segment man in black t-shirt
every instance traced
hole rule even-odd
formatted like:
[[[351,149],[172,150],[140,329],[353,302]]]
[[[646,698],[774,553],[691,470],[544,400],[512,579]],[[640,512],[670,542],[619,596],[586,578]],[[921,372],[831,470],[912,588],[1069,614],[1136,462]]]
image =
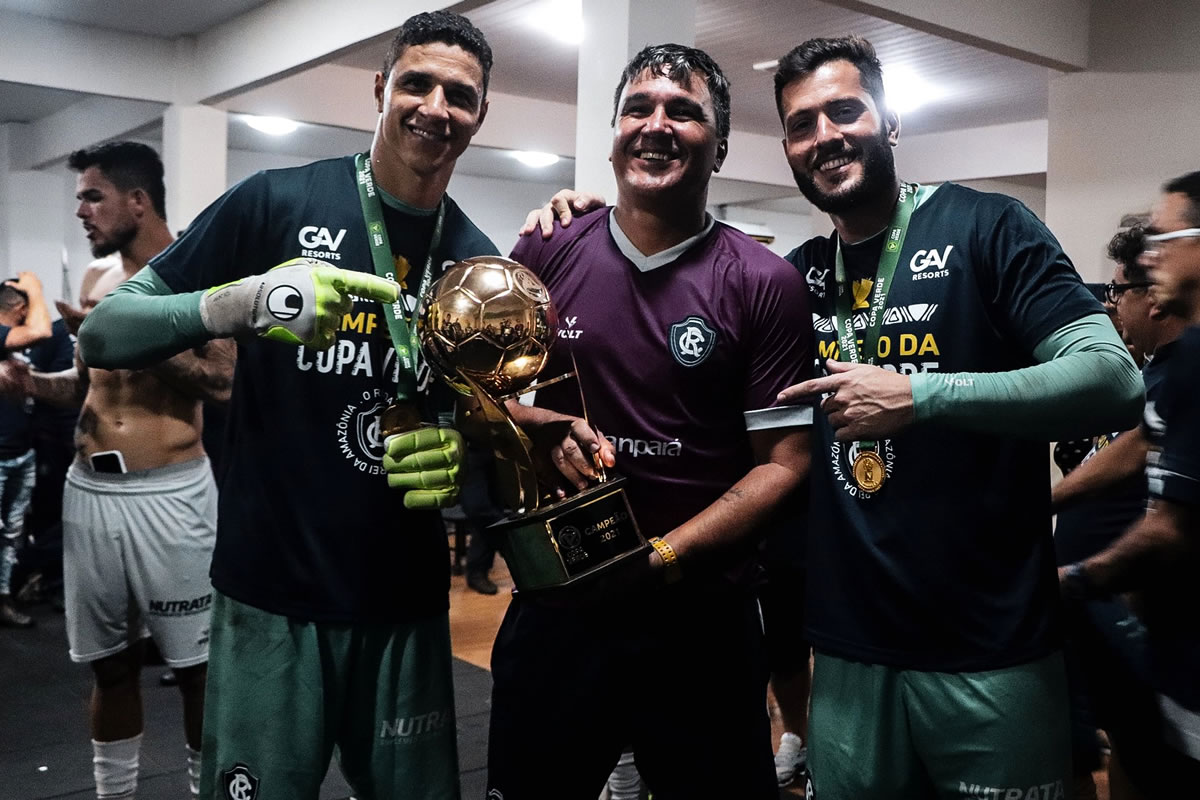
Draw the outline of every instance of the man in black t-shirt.
[[[1142,383],[1124,345],[1048,230],[1018,201],[957,186],[920,187],[898,180],[891,151],[899,140],[899,119],[885,104],[881,67],[868,41],[849,37],[806,41],[782,58],[774,80],[786,155],[802,194],[833,219],[834,235],[809,241],[789,256],[808,281],[818,345],[827,375],[784,390],[781,401],[823,396],[816,424],[807,560],[806,632],[815,650],[808,761],[814,797],[894,798],[982,796],[1063,796],[1070,772],[1069,732],[1050,527],[1048,441],[1133,425],[1141,405]]]
[[[23,399],[6,397],[0,399],[0,541],[0,626],[27,628],[34,624],[33,619],[16,608],[12,595],[15,589],[13,577],[17,562],[17,552],[24,534],[24,523],[35,482],[36,469],[29,409]],[[51,325],[40,282],[32,272],[21,272],[17,279],[0,284],[0,355],[4,358],[49,338],[51,334]]]
[[[1104,619],[1089,613],[1087,665],[1105,702],[1101,721],[1108,730],[1126,771],[1137,788],[1150,798],[1178,796],[1181,787],[1200,785],[1200,620],[1196,614],[1195,578],[1200,562],[1200,417],[1196,403],[1200,390],[1200,217],[1200,171],[1169,181],[1152,213],[1145,260],[1154,284],[1152,295],[1157,305],[1189,325],[1173,348],[1167,374],[1153,407],[1147,404],[1146,425],[1150,447],[1147,464],[1150,504],[1145,516],[1103,552],[1059,569],[1063,595],[1076,600],[1133,592],[1137,614]]]
[[[818,349],[828,374],[781,392],[781,404],[823,394],[816,421],[807,550],[806,633],[816,652],[810,717],[809,796],[888,798],[943,796],[1063,796],[1069,774],[1069,729],[1054,570],[1047,442],[1135,425],[1142,403],[1142,384],[1130,355],[1050,232],[1027,208],[1010,198],[955,186],[923,187],[899,182],[890,149],[899,141],[899,117],[885,106],[881,65],[868,41],[851,37],[809,40],[782,58],[775,80],[786,155],[802,194],[832,217],[836,233],[808,241],[788,257],[807,280]],[[526,230],[587,208],[597,199],[564,193],[527,219]]]
[[[442,422],[452,411],[451,397],[410,349],[406,331],[423,284],[460,259],[498,252],[445,193],[455,164],[484,120],[491,51],[481,33],[460,15],[440,11],[415,15],[400,26],[373,88],[380,117],[369,153],[253,175],[212,203],[174,244],[97,306],[80,328],[80,351],[89,364],[108,368],[134,366],[217,336],[238,336],[239,347],[222,468],[218,533],[211,574],[214,589],[201,786],[202,797],[253,796],[260,800],[315,799],[335,745],[346,777],[359,796],[453,798],[458,794],[448,621],[449,564],[438,509],[455,501],[461,438]],[[389,434],[389,413],[425,425]],[[152,342],[137,333],[149,325],[161,333]]]
[[[29,409],[22,398],[0,397],[0,626],[30,628],[35,621],[16,607],[12,596],[17,554],[24,535],[24,523],[35,482],[36,469]],[[43,299],[41,283],[33,273],[21,272],[17,279],[0,284],[0,357],[10,358],[17,352],[47,339],[51,334],[48,310]]]
[[[1162,381],[1175,346],[1188,324],[1183,318],[1166,313],[1152,296],[1146,267],[1139,262],[1143,249],[1144,229],[1137,227],[1117,233],[1109,243],[1108,253],[1116,261],[1112,280],[1104,288],[1106,306],[1113,311],[1118,331],[1130,349],[1147,355],[1142,372],[1147,394],[1142,423],[1131,431],[1101,433],[1079,466],[1054,487],[1051,501],[1058,514],[1055,530],[1056,551],[1059,565],[1081,560],[1107,547],[1143,514],[1146,500],[1145,460],[1159,428],[1156,406]]]

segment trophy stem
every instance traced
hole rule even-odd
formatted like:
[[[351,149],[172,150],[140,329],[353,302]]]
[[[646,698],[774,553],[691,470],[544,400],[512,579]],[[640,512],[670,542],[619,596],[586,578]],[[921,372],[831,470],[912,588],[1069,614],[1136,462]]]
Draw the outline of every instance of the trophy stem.
[[[478,405],[477,413],[481,414],[496,460],[497,488],[504,506],[515,511],[534,510],[542,504],[537,474],[534,464],[532,442],[515,422],[502,402],[494,398],[470,377],[459,371],[458,376],[469,388]]]

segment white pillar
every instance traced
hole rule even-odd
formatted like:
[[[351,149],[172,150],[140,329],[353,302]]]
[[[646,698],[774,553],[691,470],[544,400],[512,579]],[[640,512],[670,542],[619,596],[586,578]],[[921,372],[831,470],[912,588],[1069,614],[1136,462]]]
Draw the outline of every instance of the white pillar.
[[[62,279],[63,246],[66,234],[62,205],[67,186],[65,178],[55,173],[39,171],[17,171],[7,175],[2,227],[8,230],[6,246],[7,266],[0,278],[14,277],[20,271],[32,271],[41,280],[47,301],[59,298]],[[52,317],[56,313],[51,306]]]
[[[168,225],[174,233],[182,230],[208,205],[227,189],[227,113],[207,106],[189,106],[173,105],[163,115],[163,156],[165,176]]]
[[[8,188],[12,166],[11,149],[11,142],[13,135],[13,125],[4,123],[0,128],[0,277],[10,276],[8,257],[8,232],[10,228],[8,217]]]
[[[575,189],[600,193],[611,203],[616,201],[616,186],[609,160],[612,138],[613,95],[622,71],[632,56],[646,45],[672,42],[692,46],[695,42],[695,0],[657,0],[651,3],[634,0],[582,0],[584,35],[579,49],[576,120]]]

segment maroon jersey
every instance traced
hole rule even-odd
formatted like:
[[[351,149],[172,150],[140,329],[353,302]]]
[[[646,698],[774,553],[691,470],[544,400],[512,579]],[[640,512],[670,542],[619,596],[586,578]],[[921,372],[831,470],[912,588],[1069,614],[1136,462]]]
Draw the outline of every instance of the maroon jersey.
[[[511,257],[537,273],[547,286],[560,316],[559,340],[541,377],[548,379],[570,371],[574,352],[590,419],[617,448],[617,471],[629,478],[628,494],[644,536],[662,536],[707,507],[755,465],[747,430],[812,424],[811,407],[774,407],[779,390],[812,376],[814,361],[813,333],[804,278],[789,264],[737,230],[717,222],[666,264],[647,266],[670,258],[670,252],[648,259],[627,257],[631,247],[607,210],[576,218],[568,229],[557,227],[549,240],[527,235],[518,242]],[[577,385],[568,381],[536,392],[536,405],[582,416]]]

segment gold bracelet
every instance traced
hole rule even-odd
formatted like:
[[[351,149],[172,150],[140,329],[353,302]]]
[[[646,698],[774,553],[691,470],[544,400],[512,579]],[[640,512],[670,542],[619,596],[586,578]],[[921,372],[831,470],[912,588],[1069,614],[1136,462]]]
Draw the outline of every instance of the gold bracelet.
[[[656,550],[664,562],[664,579],[667,584],[672,584],[682,579],[682,569],[677,554],[671,545],[661,538],[652,536],[648,541]]]

